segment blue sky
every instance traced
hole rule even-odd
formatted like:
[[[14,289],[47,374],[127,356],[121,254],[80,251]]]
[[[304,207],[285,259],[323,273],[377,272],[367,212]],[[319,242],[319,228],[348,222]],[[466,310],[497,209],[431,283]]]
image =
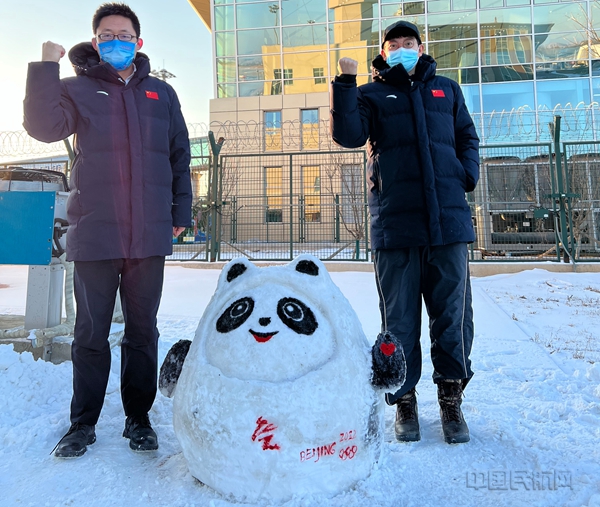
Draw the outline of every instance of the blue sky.
[[[68,50],[77,43],[92,39],[91,18],[102,0],[0,0],[0,46],[2,50],[0,61],[0,130],[22,130],[22,106],[28,62],[40,60],[42,43],[49,40],[61,44]],[[178,77],[169,81],[178,93],[187,123],[209,122],[209,101],[213,96],[212,51],[210,34],[187,0],[131,0],[126,2],[138,15],[141,25],[141,36],[144,41],[143,51],[149,56],[153,69],[165,68]],[[66,56],[61,61],[61,78],[75,75]]]

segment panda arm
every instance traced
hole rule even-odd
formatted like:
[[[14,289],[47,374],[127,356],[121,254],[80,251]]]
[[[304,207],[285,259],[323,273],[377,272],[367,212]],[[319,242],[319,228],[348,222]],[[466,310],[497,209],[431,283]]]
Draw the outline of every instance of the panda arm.
[[[372,368],[371,383],[374,388],[389,390],[396,390],[400,388],[405,381],[406,371],[406,362],[402,346],[399,339],[389,332],[379,334],[376,341],[371,350],[372,360]]]
[[[192,342],[189,340],[180,340],[172,346],[166,356],[160,369],[159,382],[159,388],[162,394],[167,397],[172,397],[173,393],[182,370],[183,364],[187,355]]]

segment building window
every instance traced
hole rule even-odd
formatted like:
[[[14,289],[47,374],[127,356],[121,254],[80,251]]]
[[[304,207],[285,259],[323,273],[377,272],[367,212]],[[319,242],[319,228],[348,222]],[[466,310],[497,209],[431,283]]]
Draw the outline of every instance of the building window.
[[[508,38],[500,38],[496,40],[497,48],[496,46],[497,56],[497,63],[501,65],[503,64],[507,65],[511,64],[511,61],[508,48]]]
[[[301,149],[305,150],[308,149],[319,149],[319,120],[318,109],[307,109],[305,110],[301,110]]]
[[[282,88],[281,81],[272,81],[271,84],[271,91],[270,95],[281,95],[282,91]]]
[[[525,40],[525,41],[529,40],[525,37],[521,38],[522,37],[515,37],[514,40],[515,51],[517,60],[520,63],[525,63],[527,62],[526,57],[526,53],[525,48],[522,41]]]
[[[317,84],[324,84],[326,83],[326,79],[324,76],[324,68],[313,68],[314,83]]]
[[[293,69],[284,69],[284,85],[293,85]]]
[[[282,72],[281,69],[274,69],[274,78],[277,80],[281,80],[282,78],[283,77],[284,81],[283,84],[287,86],[288,85],[293,85],[293,69],[283,69],[283,76],[282,76]]]
[[[265,207],[265,222],[270,223],[268,222],[282,223],[282,209],[283,199],[282,192],[283,188],[282,175],[282,167],[264,167],[264,185]]]
[[[491,65],[491,40],[486,38],[482,40],[482,45],[483,61],[484,65]],[[481,37],[488,37],[491,35],[489,30],[481,29]]]
[[[282,136],[281,115],[281,111],[264,111],[264,145],[265,151],[282,151]]]
[[[237,96],[236,85],[235,83],[231,83],[227,84],[217,84],[217,98],[229,98]]]
[[[321,222],[321,187],[320,166],[303,166],[302,171],[304,203],[304,213],[305,221],[310,222]]]

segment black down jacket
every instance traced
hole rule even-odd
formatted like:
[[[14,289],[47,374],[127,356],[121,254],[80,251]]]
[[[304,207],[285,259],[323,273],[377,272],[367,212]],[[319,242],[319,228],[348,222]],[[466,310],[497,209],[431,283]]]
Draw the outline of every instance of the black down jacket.
[[[429,55],[421,55],[414,76],[410,77],[401,65],[390,68],[380,55],[373,62],[373,82],[357,87],[354,76],[343,75],[336,77],[331,86],[331,130],[334,141],[345,148],[363,147],[366,142],[369,155],[367,169],[368,199],[371,216],[371,243],[373,249],[384,249],[444,245],[459,242],[473,242],[475,238],[470,211],[464,192],[474,191],[479,175],[478,138],[459,85],[450,79],[435,75],[436,63]]]
[[[75,158],[70,179],[71,192],[67,205],[69,228],[67,236],[67,259],[75,261],[88,261],[121,258],[141,258],[172,254],[172,227],[189,226],[191,222],[190,148],[187,130],[176,94],[170,85],[149,75],[150,65],[147,55],[138,52],[135,61],[136,70],[127,85],[111,66],[100,62],[98,55],[89,42],[74,47],[68,54],[78,76],[60,80],[58,62],[37,62],[29,64],[24,111],[24,127],[31,136],[43,142],[59,141],[73,134]]]

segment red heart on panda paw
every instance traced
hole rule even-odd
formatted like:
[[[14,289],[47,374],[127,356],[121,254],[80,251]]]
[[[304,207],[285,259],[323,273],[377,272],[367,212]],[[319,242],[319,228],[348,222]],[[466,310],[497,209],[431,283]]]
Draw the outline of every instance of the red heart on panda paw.
[[[395,351],[396,350],[396,346],[392,343],[381,343],[380,348],[383,354],[387,356],[391,356]]]

